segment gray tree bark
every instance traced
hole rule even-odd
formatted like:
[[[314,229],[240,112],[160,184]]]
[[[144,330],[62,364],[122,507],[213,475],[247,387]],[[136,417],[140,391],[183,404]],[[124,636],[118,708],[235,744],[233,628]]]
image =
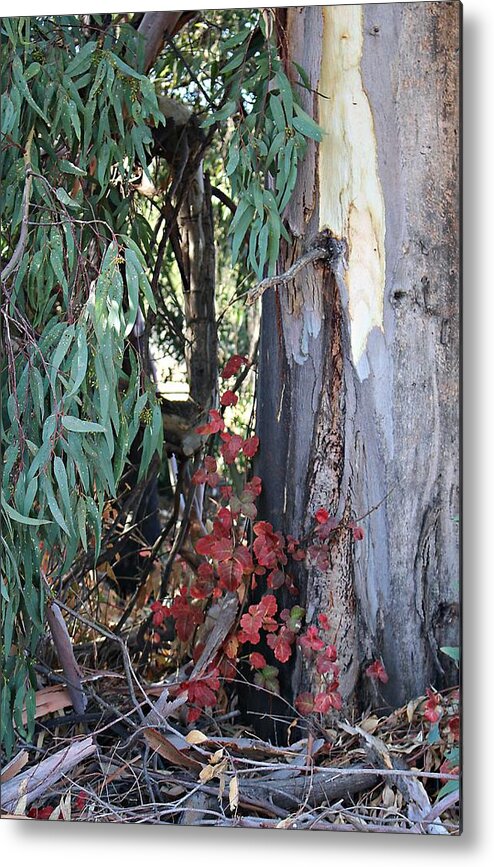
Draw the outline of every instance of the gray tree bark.
[[[309,623],[324,611],[334,626],[341,667],[341,691],[347,704],[383,699],[394,707],[423,692],[429,683],[444,687],[455,675],[440,647],[459,644],[459,166],[459,66],[461,5],[455,1],[337,7],[297,7],[280,10],[287,74],[298,80],[292,60],[306,68],[314,92],[299,90],[302,104],[327,132],[320,146],[310,145],[285,219],[296,243],[279,258],[280,274],[302,254],[318,231],[326,227],[348,243],[348,271],[336,273],[323,264],[311,264],[290,283],[263,295],[259,373],[258,432],[262,441],[257,470],[264,481],[260,516],[294,537],[306,534],[315,511],[322,505],[344,522],[370,512],[361,522],[366,538],[355,543],[350,532],[339,533],[331,544],[329,569],[299,568],[298,577]],[[313,686],[314,674],[299,657],[285,675],[291,695]],[[379,698],[363,674],[365,664],[381,656],[390,678]]]

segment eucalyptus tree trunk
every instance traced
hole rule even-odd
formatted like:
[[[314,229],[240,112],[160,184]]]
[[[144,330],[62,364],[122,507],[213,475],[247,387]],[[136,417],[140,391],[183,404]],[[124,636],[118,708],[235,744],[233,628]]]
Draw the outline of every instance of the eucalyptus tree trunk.
[[[427,684],[445,685],[453,674],[440,647],[458,644],[459,558],[458,554],[459,462],[459,62],[461,6],[451,2],[287,8],[279,11],[287,73],[297,78],[293,61],[306,68],[313,91],[299,90],[304,109],[319,120],[326,133],[321,145],[310,144],[285,220],[297,243],[280,257],[279,272],[285,272],[324,227],[348,244],[347,268],[311,263],[290,283],[264,293],[261,330],[258,429],[262,445],[257,469],[264,482],[260,516],[296,538],[306,535],[317,508],[324,507],[344,524],[361,516],[365,538],[355,543],[351,531],[337,533],[330,547],[329,569],[299,568],[298,580],[309,623],[325,612],[335,630],[341,670],[340,685],[344,700],[350,706],[371,700],[396,706],[423,692]],[[287,698],[312,687],[314,675],[300,656],[284,674]],[[366,663],[381,657],[390,678],[378,697],[370,680],[362,676]]]

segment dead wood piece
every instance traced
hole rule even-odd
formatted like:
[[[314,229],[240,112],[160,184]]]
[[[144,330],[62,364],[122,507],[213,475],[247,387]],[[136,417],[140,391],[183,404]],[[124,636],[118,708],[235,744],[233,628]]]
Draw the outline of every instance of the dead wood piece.
[[[78,714],[83,714],[87,705],[87,698],[83,690],[81,672],[75,658],[72,643],[63,617],[60,608],[57,603],[53,602],[47,606],[46,614],[49,626],[64,674],[67,680],[67,688],[74,710]]]
[[[398,772],[410,770],[401,757],[392,756],[385,743],[381,739],[370,734],[358,726],[353,727],[346,724],[340,724],[341,728],[352,734],[358,734],[363,740],[370,758],[378,766],[388,769],[394,769],[398,771],[396,777],[391,777],[390,781],[402,794],[408,806],[407,814],[410,821],[421,825],[428,834],[449,834],[437,815],[434,822],[427,823],[427,817],[432,813],[432,806],[426,791],[422,783],[417,777],[402,774]]]
[[[2,785],[1,796],[1,809],[13,814],[21,799],[25,799],[25,805],[27,806],[56,783],[62,776],[67,774],[70,770],[95,752],[97,748],[91,736],[81,741],[76,741],[53,755],[41,761],[35,766],[24,771]]]
[[[29,759],[29,755],[26,750],[22,750],[14,756],[2,769],[0,773],[0,783],[3,785],[11,779],[18,773],[20,772]]]
[[[208,818],[211,812],[217,812],[218,808],[218,801],[217,797],[202,791],[196,791],[191,794],[184,803],[185,808],[182,813],[179,823],[181,825],[199,825],[206,818]]]
[[[202,653],[192,672],[190,679],[198,678],[205,670],[216,654],[221,645],[231,629],[234,623],[238,608],[239,603],[237,594],[230,592],[225,596],[223,600],[209,612],[209,616],[214,618],[213,624]]]
[[[316,807],[326,803],[333,803],[341,799],[346,798],[373,787],[379,782],[379,776],[367,773],[358,773],[360,766],[354,766],[355,773],[349,774],[340,774],[338,770],[326,769],[318,769],[317,775],[296,773],[285,779],[274,778],[256,779],[241,779],[240,784],[240,797],[252,798],[270,803],[276,806],[290,811],[299,808],[301,804],[306,804],[311,807]]]

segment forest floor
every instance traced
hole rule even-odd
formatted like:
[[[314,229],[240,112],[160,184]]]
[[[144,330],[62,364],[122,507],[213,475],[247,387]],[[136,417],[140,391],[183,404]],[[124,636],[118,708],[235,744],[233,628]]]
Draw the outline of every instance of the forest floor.
[[[299,829],[453,835],[460,833],[459,750],[459,689],[419,696],[392,712],[367,711],[358,718],[348,718],[342,710],[329,717],[312,716],[301,739],[294,711],[291,741],[283,747],[263,741],[241,723],[233,688],[222,691],[214,712],[206,710],[193,725],[187,725],[184,704],[188,695],[172,689],[178,673],[170,670],[170,647],[158,650],[140,673],[123,653],[108,654],[103,664],[101,650],[105,638],[80,627],[71,637],[81,666],[88,705],[83,718],[74,715],[68,690],[48,653],[45,674],[40,666],[35,733],[31,743],[19,742],[14,758],[2,768],[2,817],[76,821]],[[114,621],[122,611],[117,595],[109,593],[98,613],[98,623]]]

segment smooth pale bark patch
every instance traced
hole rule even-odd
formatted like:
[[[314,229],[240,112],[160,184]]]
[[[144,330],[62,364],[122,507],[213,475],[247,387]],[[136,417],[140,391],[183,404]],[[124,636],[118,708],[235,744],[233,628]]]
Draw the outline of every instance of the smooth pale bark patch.
[[[366,347],[368,336],[374,327],[383,328],[383,298],[385,279],[385,212],[383,195],[378,172],[377,145],[371,108],[362,82],[361,63],[363,44],[363,13],[361,5],[327,7],[323,8],[323,57],[319,87],[319,121],[326,133],[319,149],[319,172],[321,195],[319,222],[321,228],[328,227],[338,237],[348,241],[348,269],[345,276],[345,282],[348,290],[352,356],[357,367]]]

